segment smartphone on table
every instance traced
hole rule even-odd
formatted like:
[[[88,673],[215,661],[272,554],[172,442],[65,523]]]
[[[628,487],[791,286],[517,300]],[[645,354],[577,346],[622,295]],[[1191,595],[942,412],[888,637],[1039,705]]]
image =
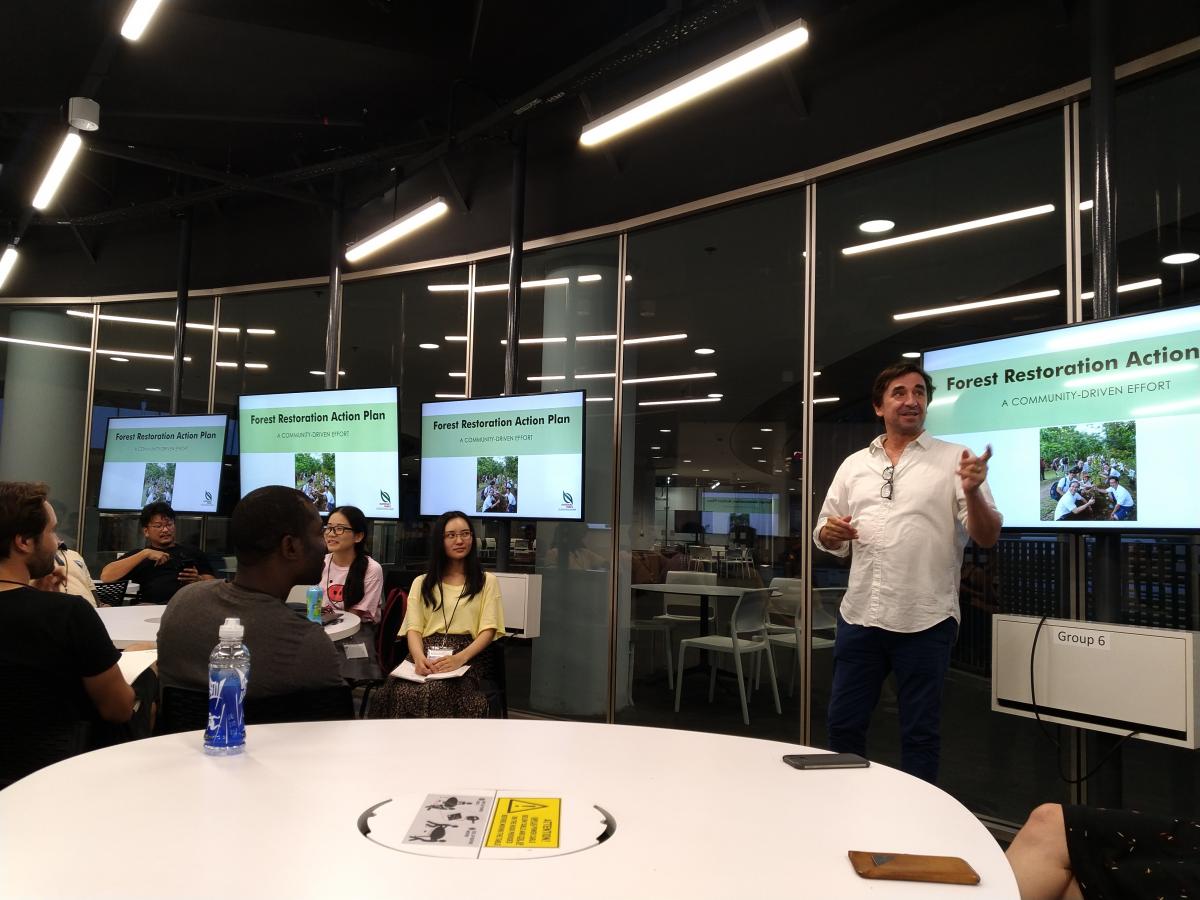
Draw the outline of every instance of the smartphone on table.
[[[857,851],[848,851],[848,857],[857,874],[864,878],[954,884],[978,884],[981,878],[966,861],[958,857],[945,856]]]
[[[859,755],[851,753],[813,753],[809,754],[791,754],[782,756],[783,761],[790,766],[797,769],[830,769],[863,768],[869,767],[869,760]]]

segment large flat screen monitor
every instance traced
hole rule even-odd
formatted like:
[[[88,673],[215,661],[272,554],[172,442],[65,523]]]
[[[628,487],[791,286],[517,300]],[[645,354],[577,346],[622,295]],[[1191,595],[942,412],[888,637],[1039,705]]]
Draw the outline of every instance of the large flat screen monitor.
[[[483,517],[581,520],[583,515],[584,417],[584,391],[423,403],[422,407],[421,515],[438,515],[452,508]]]
[[[399,518],[399,442],[398,389],[394,387],[338,390],[244,396],[239,398],[239,428],[241,496],[263,485],[287,485],[303,491],[323,515],[337,506],[350,505],[360,508],[368,518]]]
[[[216,513],[227,425],[226,415],[200,415],[196,416],[112,417],[108,422],[98,505],[101,510],[124,511],[139,510],[149,503],[163,501],[170,503],[175,512]]]
[[[1097,321],[925,353],[924,364],[936,388],[927,415],[929,432],[980,452],[990,443],[994,452],[988,480],[1007,527],[1084,529],[1195,529],[1200,527],[1200,508],[1189,487],[1189,461],[1200,444],[1200,306]]]

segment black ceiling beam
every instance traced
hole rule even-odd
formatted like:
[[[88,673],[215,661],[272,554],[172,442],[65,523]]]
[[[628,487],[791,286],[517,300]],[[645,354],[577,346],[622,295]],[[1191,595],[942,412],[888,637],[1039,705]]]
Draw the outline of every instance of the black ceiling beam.
[[[222,112],[211,113],[191,111],[115,109],[104,106],[101,111],[104,119],[142,119],[211,122],[292,127],[317,127],[362,128],[367,126],[365,120],[358,118],[331,117],[323,114],[269,114],[265,113],[233,114]],[[9,114],[33,117],[59,117],[62,113],[60,108],[7,106],[0,110],[0,115]]]
[[[259,179],[228,174],[152,152],[97,141],[90,137],[83,145],[91,152],[110,157],[211,181],[244,191],[268,194],[297,202],[331,208],[332,200],[320,196],[274,184],[268,179]]]

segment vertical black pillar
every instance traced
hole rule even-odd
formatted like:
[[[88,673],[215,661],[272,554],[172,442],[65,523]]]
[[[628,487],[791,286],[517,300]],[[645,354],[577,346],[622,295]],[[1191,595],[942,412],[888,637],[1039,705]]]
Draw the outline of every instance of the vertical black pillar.
[[[342,213],[344,190],[342,174],[335,174],[334,190],[334,204],[331,214],[329,269],[329,292],[325,358],[324,386],[327,390],[336,387],[338,366],[340,325],[342,310],[342,266],[343,262]]]
[[[1110,0],[1090,0],[1090,47],[1092,134],[1095,151],[1093,178],[1093,319],[1104,319],[1118,314],[1113,185],[1114,72]],[[1121,534],[1106,529],[1095,535],[1092,575],[1092,603],[1096,620],[1103,622],[1120,622],[1122,588]],[[1091,802],[1110,807],[1121,807],[1123,791],[1123,758],[1118,750],[1091,779],[1085,795]],[[1086,764],[1091,768],[1111,749],[1118,738],[1107,734],[1089,731],[1086,735]]]
[[[513,134],[513,159],[510,239],[509,282],[508,287],[504,395],[516,394],[518,374],[517,360],[523,255],[526,179],[526,131],[523,123],[518,125]],[[497,538],[497,571],[506,571],[508,567],[511,530],[510,520],[502,520],[499,524]]]
[[[172,414],[178,413],[181,405],[185,341],[190,273],[191,239],[191,210],[185,210],[180,217],[177,285],[175,319],[175,339],[173,351],[173,365],[170,410]]]

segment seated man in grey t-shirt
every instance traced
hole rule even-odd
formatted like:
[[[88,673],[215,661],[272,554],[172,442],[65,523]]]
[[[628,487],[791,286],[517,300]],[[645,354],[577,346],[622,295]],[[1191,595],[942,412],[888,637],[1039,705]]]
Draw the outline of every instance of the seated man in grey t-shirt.
[[[239,564],[233,584],[217,581],[194,583],[179,590],[164,610],[158,636],[158,666],[161,685],[208,692],[208,656],[218,640],[218,628],[228,616],[240,618],[251,660],[247,697],[252,699],[343,685],[338,652],[322,627],[284,605],[292,585],[317,583],[321,576],[326,549],[321,530],[321,520],[313,504],[298,490],[281,486],[267,486],[249,493],[234,509],[230,523],[230,535]]]

